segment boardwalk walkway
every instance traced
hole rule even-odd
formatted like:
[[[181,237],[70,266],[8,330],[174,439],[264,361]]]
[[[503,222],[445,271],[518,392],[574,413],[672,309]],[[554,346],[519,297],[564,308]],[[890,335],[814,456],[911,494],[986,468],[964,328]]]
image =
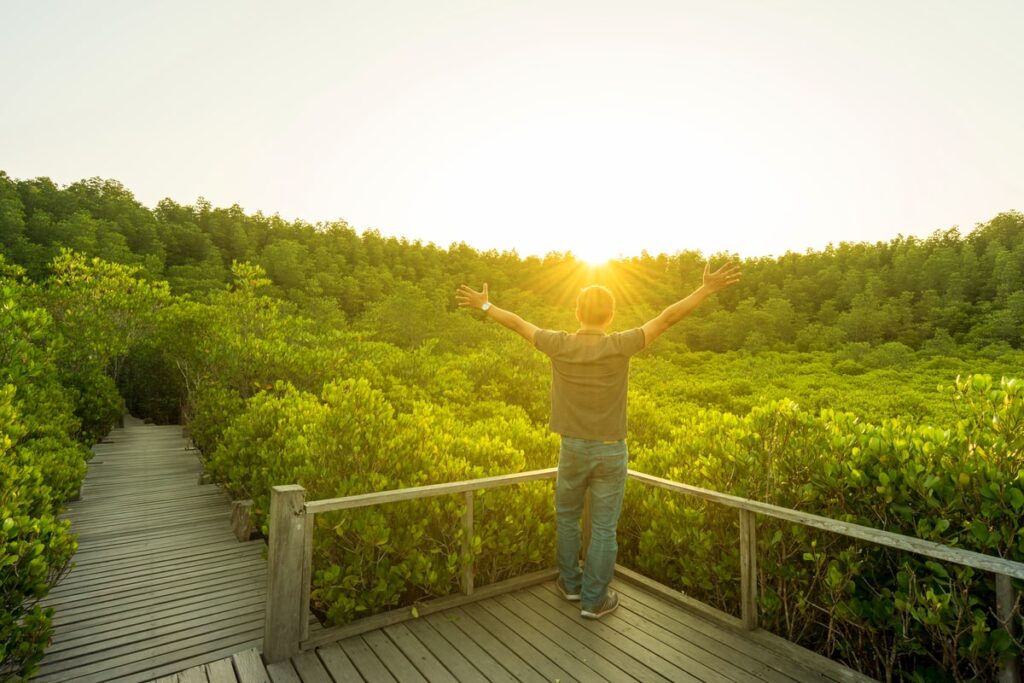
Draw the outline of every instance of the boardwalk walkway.
[[[125,428],[114,430],[104,442],[95,446],[80,500],[69,504],[65,513],[80,541],[74,567],[44,602],[54,608],[55,636],[35,681],[144,681],[218,659],[261,643],[266,576],[265,561],[261,558],[262,541],[238,543],[229,527],[230,503],[216,486],[197,483],[201,467],[196,451],[188,449],[180,426],[152,426],[128,417]]]
[[[743,683],[757,681],[816,683],[869,681],[863,676],[761,630],[748,632],[735,620],[622,568],[616,582],[623,601],[618,611],[597,622],[580,619],[578,605],[565,602],[551,581],[397,623],[375,617],[356,623],[335,643],[316,625],[309,630],[324,645],[268,667],[261,658],[266,576],[261,541],[238,543],[230,530],[228,501],[215,486],[197,484],[201,466],[178,427],[155,427],[131,420],[96,448],[80,501],[68,505],[67,514],[81,543],[72,572],[52,592],[45,603],[55,608],[55,636],[36,681],[158,681],[162,683],[214,683],[465,682],[622,681]]]

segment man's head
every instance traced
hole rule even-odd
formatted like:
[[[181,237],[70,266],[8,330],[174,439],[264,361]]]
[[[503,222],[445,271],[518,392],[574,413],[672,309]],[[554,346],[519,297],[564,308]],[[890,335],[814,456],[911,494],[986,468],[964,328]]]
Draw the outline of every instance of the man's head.
[[[614,315],[615,302],[611,291],[600,285],[591,285],[581,290],[577,299],[576,316],[579,322],[586,326],[603,328],[610,323]]]

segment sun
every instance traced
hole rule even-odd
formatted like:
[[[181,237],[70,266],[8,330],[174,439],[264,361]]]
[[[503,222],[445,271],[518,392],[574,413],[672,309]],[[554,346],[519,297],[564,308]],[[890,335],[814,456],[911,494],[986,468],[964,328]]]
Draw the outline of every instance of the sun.
[[[608,265],[616,256],[608,246],[600,244],[590,244],[571,250],[574,257],[579,261],[593,269],[601,268]]]

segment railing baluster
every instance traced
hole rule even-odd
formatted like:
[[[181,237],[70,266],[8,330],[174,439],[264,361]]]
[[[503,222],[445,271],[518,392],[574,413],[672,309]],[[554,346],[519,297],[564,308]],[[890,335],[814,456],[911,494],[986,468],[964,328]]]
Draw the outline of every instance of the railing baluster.
[[[308,589],[308,580],[304,586],[295,578],[305,576],[304,563],[308,516],[304,511],[305,489],[298,485],[272,486],[271,494],[268,559],[267,563],[268,577],[266,600],[263,654],[267,663],[279,662],[298,653],[302,633],[301,616],[303,595]]]
[[[744,628],[748,630],[756,629],[758,624],[757,596],[756,517],[754,512],[743,509],[739,509],[740,543],[741,616]]]
[[[301,640],[305,640],[309,637],[310,604],[312,561],[312,544],[315,521],[314,515],[306,514],[303,544],[302,593],[300,608]]]
[[[1016,615],[1017,593],[1013,587],[1009,576],[997,573],[995,576],[997,617],[1000,624],[1009,634],[1012,638],[1016,639]],[[1003,663],[1000,669],[999,683],[1019,683],[1021,679],[1020,656],[1014,656],[1013,658]]]
[[[467,491],[463,493],[465,506],[462,521],[462,561],[461,586],[463,594],[472,595],[474,588],[474,564],[472,556],[472,542],[474,531],[474,491]]]

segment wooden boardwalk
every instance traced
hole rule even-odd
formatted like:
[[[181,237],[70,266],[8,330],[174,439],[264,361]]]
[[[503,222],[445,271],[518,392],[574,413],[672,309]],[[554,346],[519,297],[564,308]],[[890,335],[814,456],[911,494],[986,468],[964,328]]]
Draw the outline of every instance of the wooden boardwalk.
[[[683,607],[670,598],[626,581],[616,580],[622,603],[617,611],[597,622],[580,618],[578,604],[565,602],[552,582],[363,633],[294,657],[289,661],[264,667],[255,651],[163,679],[159,683],[273,682],[278,683],[339,683],[343,681],[394,682],[495,682],[570,683],[641,681],[663,683],[744,683],[757,681],[819,683],[872,680],[762,631],[745,633],[739,624]]]
[[[620,609],[600,621],[588,621],[547,582],[378,628],[372,619],[356,634],[266,667],[261,656],[267,576],[261,541],[238,543],[229,527],[230,504],[215,486],[198,484],[201,465],[178,427],[155,427],[132,420],[96,447],[80,500],[69,505],[66,513],[80,539],[74,569],[51,593],[45,603],[55,608],[55,638],[35,680],[42,681],[159,681],[163,683],[339,683],[343,681],[598,682],[638,681],[667,682],[857,682],[871,680],[763,631],[745,631],[740,622],[621,568],[616,584],[622,598]]]
[[[230,503],[215,485],[198,485],[201,466],[195,450],[189,450],[180,426],[152,426],[128,417],[125,428],[114,430],[104,442],[95,446],[80,500],[67,505],[66,514],[79,541],[73,569],[43,602],[54,609],[55,636],[35,681],[144,681],[218,659],[261,644],[266,576],[261,541],[238,543],[230,528]]]

